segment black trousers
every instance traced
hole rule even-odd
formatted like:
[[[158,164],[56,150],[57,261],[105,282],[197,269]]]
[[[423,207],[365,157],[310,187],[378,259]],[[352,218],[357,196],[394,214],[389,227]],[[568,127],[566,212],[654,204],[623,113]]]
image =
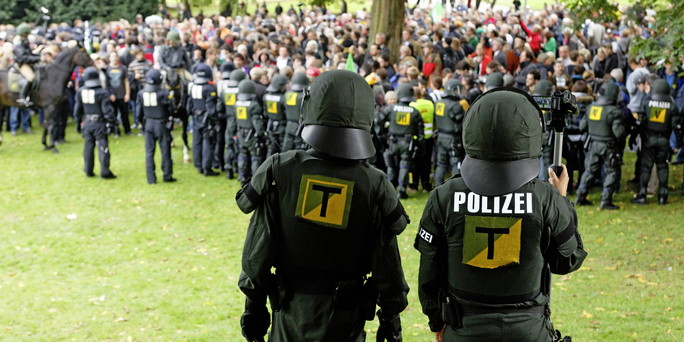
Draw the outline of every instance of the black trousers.
[[[163,178],[165,180],[170,180],[173,176],[171,153],[171,135],[169,130],[166,126],[166,120],[150,119],[146,119],[144,124],[145,140],[146,164],[146,173],[148,183],[156,183],[155,163],[154,158],[157,143],[158,143],[161,151]]]
[[[94,150],[97,143],[98,152],[101,169],[100,172],[101,176],[106,176],[112,173],[109,168],[110,162],[110,152],[108,146],[108,137],[106,132],[105,123],[100,121],[87,121],[86,118],[82,133],[85,140],[83,154],[84,158],[84,172],[88,175],[92,175],[94,166]]]
[[[121,99],[117,99],[111,103],[116,111],[120,115],[121,119],[121,123],[123,126],[125,134],[130,134],[131,130],[129,115],[128,103]],[[117,133],[121,131],[119,129],[117,126]]]

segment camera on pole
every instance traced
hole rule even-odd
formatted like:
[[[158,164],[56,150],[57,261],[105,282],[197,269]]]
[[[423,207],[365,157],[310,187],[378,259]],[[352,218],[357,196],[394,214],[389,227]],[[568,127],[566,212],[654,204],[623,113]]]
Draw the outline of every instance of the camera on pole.
[[[554,132],[554,151],[552,168],[558,177],[562,172],[561,162],[562,156],[563,140],[564,130],[567,124],[567,117],[570,115],[578,115],[578,109],[575,96],[568,90],[562,91],[556,91],[550,96],[532,96],[543,111],[550,112],[550,121],[545,124],[553,128]]]

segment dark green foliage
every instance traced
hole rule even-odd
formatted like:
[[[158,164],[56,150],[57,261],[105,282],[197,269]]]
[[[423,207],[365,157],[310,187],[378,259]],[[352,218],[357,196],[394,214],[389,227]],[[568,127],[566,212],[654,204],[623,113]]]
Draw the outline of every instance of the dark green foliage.
[[[653,6],[657,13],[656,21],[652,24],[651,37],[647,39],[637,38],[630,50],[630,54],[636,56],[643,56],[654,62],[662,59],[669,60],[676,66],[682,63],[680,56],[684,56],[684,22],[681,17],[684,12],[684,2],[679,0],[669,0],[665,5],[661,2]]]
[[[646,9],[653,8],[657,13],[657,17],[651,28],[651,36],[647,39],[638,37],[632,42],[629,54],[633,56],[642,56],[648,58],[651,63],[662,59],[671,60],[674,65],[680,65],[681,61],[678,57],[684,54],[684,22],[680,19],[684,11],[684,1],[678,0],[638,0],[630,6],[622,19],[626,19],[630,26],[637,26],[648,25],[643,22]],[[587,19],[600,22],[617,22],[619,11],[614,2],[610,0],[562,0],[565,4],[575,21],[575,25],[581,25]]]
[[[39,10],[42,5],[50,11],[49,15],[52,17],[52,22],[66,22],[71,23],[74,19],[103,20],[115,20],[120,19],[133,20],[136,14],[140,13],[147,16],[156,13],[159,1],[155,0],[103,0],[99,1],[85,0],[3,0],[0,6],[0,21],[13,23],[24,22],[34,22],[39,15]]]
[[[618,19],[619,10],[616,4],[610,0],[561,0],[566,6],[574,21],[575,26],[578,28],[584,23],[586,19],[590,19],[594,21],[603,22],[612,22]]]

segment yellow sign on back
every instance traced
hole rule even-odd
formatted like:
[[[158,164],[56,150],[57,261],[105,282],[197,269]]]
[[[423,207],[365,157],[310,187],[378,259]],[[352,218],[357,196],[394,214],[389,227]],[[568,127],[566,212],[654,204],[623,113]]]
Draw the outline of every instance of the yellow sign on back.
[[[247,108],[245,107],[236,107],[236,118],[239,120],[246,120],[247,118]]]
[[[595,121],[599,121],[601,120],[603,107],[599,106],[592,106],[590,111],[589,118],[590,120]]]

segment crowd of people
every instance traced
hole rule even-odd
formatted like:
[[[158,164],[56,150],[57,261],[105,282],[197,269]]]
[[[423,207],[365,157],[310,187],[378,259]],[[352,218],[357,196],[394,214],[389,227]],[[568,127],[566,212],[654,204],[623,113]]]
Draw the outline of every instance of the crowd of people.
[[[92,56],[103,88],[107,90],[116,121],[112,123],[114,136],[144,134],[138,91],[144,90],[149,70],[161,70],[164,75],[178,74],[187,88],[175,91],[176,107],[168,107],[169,117],[181,107],[191,112],[189,130],[194,131],[194,164],[203,175],[216,175],[220,170],[244,183],[269,154],[308,147],[300,139],[298,106],[308,83],[323,72],[334,69],[352,69],[364,77],[374,91],[377,112],[373,138],[378,153],[370,160],[385,172],[404,198],[421,188],[428,191],[459,170],[463,156],[459,120],[478,95],[491,87],[512,86],[538,96],[549,95],[554,91],[571,90],[580,104],[580,115],[569,120],[564,153],[571,175],[578,173],[569,190],[578,192],[578,203],[589,203],[585,198],[589,186],[608,177],[602,201],[610,205],[610,196],[618,190],[620,171],[605,172],[607,156],[594,156],[598,160],[589,164],[585,160],[597,143],[587,111],[597,102],[616,107],[622,114],[618,121],[625,127],[610,138],[613,165],[620,165],[625,147],[649,156],[638,160],[632,181],[643,184],[654,162],[659,170],[667,169],[667,162],[682,163],[676,128],[684,101],[684,80],[677,65],[684,63],[684,56],[673,56],[671,60],[654,61],[629,53],[634,37],[647,37],[654,13],[647,11],[641,22],[587,22],[577,26],[562,5],[551,5],[539,11],[517,11],[513,8],[481,11],[458,6],[441,18],[434,18],[427,9],[417,8],[407,12],[401,37],[388,37],[382,31],[369,38],[369,15],[366,11],[332,14],[324,8],[302,6],[285,10],[279,5],[272,14],[262,5],[251,15],[191,17],[184,11],[175,19],[160,5],[160,14],[145,18],[139,14],[134,21],[53,23],[44,29],[34,28],[30,35],[25,26],[0,25],[0,42],[4,46],[0,68],[12,63],[12,43],[23,45],[38,54],[22,64],[47,63],[72,40],[82,41],[93,50]],[[656,134],[668,138],[667,149],[654,154],[648,142],[652,137],[647,104],[654,92],[673,104],[665,126]],[[68,99],[56,120],[63,128],[76,103],[76,93],[84,84],[83,68],[78,67],[68,85]],[[215,104],[193,104],[193,80],[198,73],[215,89]],[[29,110],[23,107],[8,108],[8,129],[15,135],[21,123],[25,133],[31,133]],[[542,165],[550,165],[552,133],[548,132]],[[666,202],[667,172],[661,171],[659,195]],[[402,40],[396,57],[392,55],[387,44],[390,38]],[[608,83],[617,85],[618,95],[607,99],[604,89]],[[30,100],[24,87],[19,100]],[[667,89],[660,86],[659,79],[667,82]]]

